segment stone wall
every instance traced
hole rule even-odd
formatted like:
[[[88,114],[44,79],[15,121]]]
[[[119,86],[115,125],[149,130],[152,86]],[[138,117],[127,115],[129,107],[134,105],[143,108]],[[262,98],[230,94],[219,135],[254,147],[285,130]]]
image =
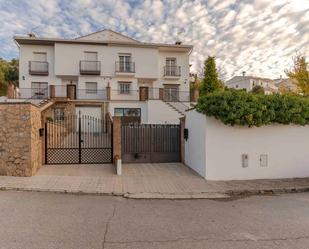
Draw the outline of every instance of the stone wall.
[[[42,139],[39,135],[39,130],[41,127],[41,117],[39,109],[29,103],[0,103],[0,175],[19,176],[33,176],[42,165]]]

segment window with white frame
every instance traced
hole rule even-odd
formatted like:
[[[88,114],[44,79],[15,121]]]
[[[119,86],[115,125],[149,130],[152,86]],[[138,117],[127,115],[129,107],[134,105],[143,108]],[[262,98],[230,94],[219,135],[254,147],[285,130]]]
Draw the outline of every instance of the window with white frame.
[[[85,83],[86,89],[86,94],[97,94],[97,82],[87,82]]]
[[[129,82],[119,82],[119,94],[130,94],[131,83]]]
[[[133,69],[131,63],[131,54],[119,54],[119,69],[117,69],[121,72],[129,72],[133,71]]]

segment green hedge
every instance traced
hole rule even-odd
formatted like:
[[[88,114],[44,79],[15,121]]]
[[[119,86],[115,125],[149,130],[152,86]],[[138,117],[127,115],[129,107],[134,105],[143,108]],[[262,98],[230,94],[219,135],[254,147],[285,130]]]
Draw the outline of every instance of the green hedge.
[[[309,98],[299,96],[283,95],[276,94],[270,95],[254,94],[243,91],[231,90],[227,90],[222,92],[215,92],[199,98],[196,108],[197,111],[216,118],[216,119],[221,120],[224,124],[246,126],[250,126],[248,127],[266,125],[274,123],[283,124],[291,124],[304,125],[309,124]]]

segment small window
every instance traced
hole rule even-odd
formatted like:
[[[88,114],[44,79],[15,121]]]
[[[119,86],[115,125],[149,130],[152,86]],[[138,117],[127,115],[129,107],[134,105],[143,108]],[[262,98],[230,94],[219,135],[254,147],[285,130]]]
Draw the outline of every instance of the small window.
[[[33,55],[34,61],[45,61],[43,62],[47,61],[47,56],[46,52],[33,52]]]
[[[91,52],[85,51],[84,54],[84,59],[87,61],[97,61],[98,55],[97,57],[97,52]]]
[[[55,108],[54,111],[54,119],[55,121],[59,121],[64,120],[64,108]]]
[[[236,85],[235,88],[238,88],[238,85]]]
[[[85,83],[86,87],[86,94],[97,94],[97,83],[95,82],[87,82]]]
[[[130,94],[130,91],[131,83],[125,82],[119,82],[119,94]]]
[[[115,108],[114,110],[114,114],[115,116],[130,117],[140,117],[141,115],[141,109],[139,108]]]

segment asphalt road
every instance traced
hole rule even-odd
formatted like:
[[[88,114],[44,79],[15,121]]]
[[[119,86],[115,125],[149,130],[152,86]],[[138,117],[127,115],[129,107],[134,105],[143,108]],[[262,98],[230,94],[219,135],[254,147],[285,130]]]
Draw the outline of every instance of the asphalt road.
[[[0,248],[17,249],[47,249],[51,248],[78,249],[98,248],[113,249],[138,249],[142,248],[153,249],[173,248],[178,249],[209,249],[216,248],[220,249],[259,248],[284,249],[288,248],[297,249],[309,249],[309,193],[274,196],[263,196],[227,201],[199,200],[135,200],[116,197],[90,196],[27,192],[16,192],[0,191]]]

